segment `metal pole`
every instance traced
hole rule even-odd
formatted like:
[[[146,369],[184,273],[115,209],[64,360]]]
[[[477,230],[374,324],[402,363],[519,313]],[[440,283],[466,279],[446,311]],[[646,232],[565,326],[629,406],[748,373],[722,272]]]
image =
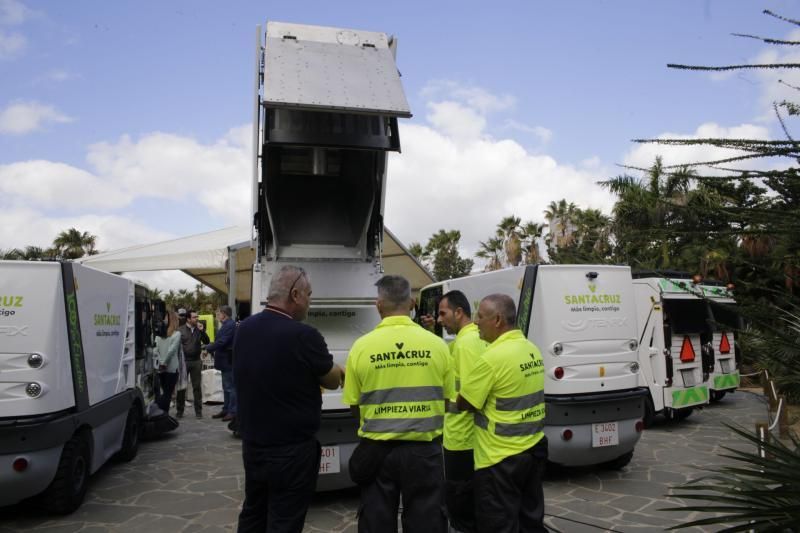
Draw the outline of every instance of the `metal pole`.
[[[237,287],[237,281],[236,277],[237,273],[237,250],[231,247],[228,247],[228,304],[231,308],[233,312],[233,316],[231,318],[235,320],[237,315],[236,303]]]

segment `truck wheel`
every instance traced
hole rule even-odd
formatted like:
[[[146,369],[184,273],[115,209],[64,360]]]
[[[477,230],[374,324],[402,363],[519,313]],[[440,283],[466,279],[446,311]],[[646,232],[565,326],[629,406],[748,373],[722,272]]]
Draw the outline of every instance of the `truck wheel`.
[[[128,462],[135,458],[138,452],[139,444],[142,431],[142,414],[138,404],[134,404],[129,411],[127,416],[122,446],[120,450],[115,454],[114,459],[121,462]]]
[[[673,410],[673,416],[675,421],[680,421],[685,419],[689,417],[692,413],[694,409],[693,407],[684,408]]]
[[[54,480],[42,495],[41,501],[44,508],[51,513],[60,514],[69,514],[76,510],[82,503],[87,491],[91,460],[90,446],[86,435],[80,433],[73,436],[64,446]]]
[[[607,469],[614,470],[620,470],[629,464],[632,459],[633,455],[633,450],[623,455],[605,463],[604,462],[602,466]]]
[[[722,399],[726,394],[726,391],[711,391],[711,400],[714,401],[718,401]]]

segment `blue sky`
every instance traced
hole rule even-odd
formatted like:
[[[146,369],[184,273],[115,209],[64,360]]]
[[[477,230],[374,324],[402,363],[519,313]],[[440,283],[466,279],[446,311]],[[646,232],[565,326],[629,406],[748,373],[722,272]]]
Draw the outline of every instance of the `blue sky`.
[[[381,31],[399,37],[398,64],[414,117],[401,123],[403,153],[390,159],[386,223],[404,242],[423,241],[441,227],[462,229],[464,251],[471,254],[504,214],[542,221],[543,206],[564,197],[583,207],[611,208],[612,199],[593,182],[622,172],[617,163],[650,164],[656,149],[633,145],[629,139],[669,134],[779,137],[768,105],[784,93],[776,78],[793,81],[790,76],[752,72],[717,75],[667,70],[666,63],[730,64],[791,57],[793,52],[729,35],[735,31],[785,39],[795,27],[761,14],[764,7],[797,19],[794,1],[583,1],[417,2],[212,1],[0,0],[0,248],[50,243],[57,230],[72,226],[97,234],[103,250],[211,230],[248,221],[251,100],[256,25],[271,20]],[[672,162],[715,154],[695,150],[664,154]]]

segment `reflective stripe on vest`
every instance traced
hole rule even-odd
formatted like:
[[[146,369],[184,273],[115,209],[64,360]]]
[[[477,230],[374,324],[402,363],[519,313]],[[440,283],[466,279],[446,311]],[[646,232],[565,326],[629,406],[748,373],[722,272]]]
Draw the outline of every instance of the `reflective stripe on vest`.
[[[442,429],[444,421],[444,415],[434,415],[434,416],[422,418],[401,418],[379,419],[365,419],[361,431],[375,433],[397,433],[418,432],[423,433]]]
[[[539,421],[515,423],[495,423],[495,434],[501,436],[509,437],[535,435],[543,430],[545,424],[543,419]],[[474,419],[476,426],[488,431],[489,419],[479,412],[475,412]]]
[[[418,387],[398,387],[387,389],[381,389],[362,393],[359,401],[359,405],[370,405],[405,402],[417,402],[443,400],[444,394],[442,386],[420,386]]]
[[[466,412],[458,409],[456,402],[451,401],[447,403],[446,410],[447,413],[456,414],[461,414]]]
[[[496,409],[499,411],[515,411],[527,409],[535,406],[544,402],[544,391],[537,392],[522,396],[507,398],[496,398]]]

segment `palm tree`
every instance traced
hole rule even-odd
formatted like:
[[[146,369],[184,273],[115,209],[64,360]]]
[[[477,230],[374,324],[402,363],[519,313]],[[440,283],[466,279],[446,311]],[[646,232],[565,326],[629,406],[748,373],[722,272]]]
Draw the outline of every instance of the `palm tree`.
[[[567,246],[572,242],[574,230],[574,218],[578,207],[573,202],[567,202],[565,198],[557,202],[551,201],[548,207],[544,212],[545,219],[549,225],[549,231],[547,239],[548,246],[552,249]]]
[[[524,224],[521,229],[523,248],[526,264],[538,264],[542,262],[542,258],[538,247],[538,243],[542,238],[545,224],[529,221]]]
[[[75,228],[71,228],[60,232],[53,242],[53,247],[57,255],[66,259],[76,259],[88,255],[93,255],[97,254],[96,245],[96,237],[87,232],[81,232]]]
[[[0,259],[9,260],[16,260],[21,259],[23,254],[22,250],[15,248],[11,248],[9,249],[0,249]]]
[[[521,243],[522,239],[521,224],[521,218],[512,215],[503,218],[497,227],[497,236],[503,240],[503,249],[506,259],[506,263],[510,266],[518,266],[522,260],[522,250]]]
[[[499,270],[502,266],[501,253],[503,253],[503,239],[497,237],[493,237],[484,242],[479,242],[480,248],[475,256],[489,261],[484,268],[484,271],[490,271]]]

